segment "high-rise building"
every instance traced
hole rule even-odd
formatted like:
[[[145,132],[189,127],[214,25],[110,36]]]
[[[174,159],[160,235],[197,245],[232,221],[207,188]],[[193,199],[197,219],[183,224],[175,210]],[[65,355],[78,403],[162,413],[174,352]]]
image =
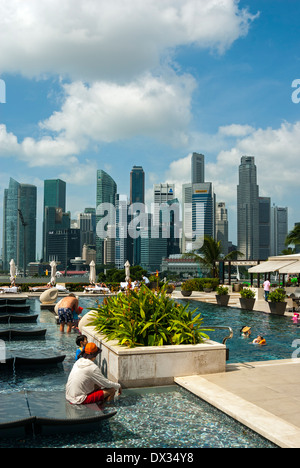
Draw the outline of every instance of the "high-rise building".
[[[239,168],[239,184],[237,187],[237,230],[238,250],[244,254],[243,259],[247,260],[252,259],[259,259],[259,188],[257,184],[257,172],[255,162],[255,158],[251,156],[242,156]]]
[[[19,269],[27,268],[28,263],[36,261],[36,218],[37,196],[37,190],[36,186],[25,184],[21,184],[10,177],[9,188],[4,190],[3,225],[3,268],[8,271],[10,259],[14,259],[16,264]]]
[[[183,221],[182,244],[182,253],[201,248],[203,244],[204,236],[215,238],[215,196],[212,183],[206,182],[207,183],[195,184],[184,184],[182,193],[183,203]]]
[[[144,205],[145,199],[145,174],[143,169],[142,166],[133,166],[133,167],[130,173],[130,204],[137,203],[143,203]]]
[[[71,264],[70,260],[81,256],[80,245],[80,229],[68,229],[64,229],[52,231],[48,231],[48,246],[49,258],[51,261],[53,260],[60,264],[60,268],[64,270],[68,270]]]
[[[49,261],[48,244],[48,233],[57,230],[66,229],[70,228],[70,213],[66,213],[66,182],[59,179],[44,180],[44,199],[43,222],[43,261]]]
[[[216,240],[217,242],[221,241],[221,250],[222,254],[227,255],[228,253],[228,213],[224,202],[218,202],[216,205]]]
[[[108,175],[104,170],[98,170],[97,173],[96,220],[96,264],[103,264],[114,263],[115,259],[115,236],[113,232],[116,223],[115,216],[115,201],[117,190],[117,185],[110,175]]]
[[[147,220],[141,230],[141,267],[150,272],[155,272],[156,270],[160,270],[162,261],[167,255],[167,243],[168,239],[162,236],[162,231],[160,230],[158,238],[151,235],[152,227],[152,223],[153,219],[152,214],[146,214]]]
[[[259,260],[266,260],[269,258],[271,251],[271,201],[270,197],[259,197]]]
[[[133,166],[133,167],[130,173],[130,205],[137,204],[139,203],[144,205],[145,201],[145,174],[142,166]],[[127,246],[128,248],[128,258],[132,258],[132,265],[141,265],[141,238],[139,235],[137,238],[131,239],[129,237]],[[129,220],[129,222],[137,216],[138,216],[141,211],[137,209],[133,211],[131,217]],[[137,230],[141,227],[137,224]]]
[[[280,255],[282,251],[286,248],[285,243],[286,238],[288,234],[288,207],[279,207],[274,204],[271,208],[271,255],[273,256]]]
[[[117,269],[124,269],[125,261],[129,260],[130,265],[132,260],[128,258],[128,247],[127,249],[128,241],[128,200],[126,195],[116,194],[116,229],[115,252],[115,264]]]
[[[80,249],[82,252],[83,245],[91,246],[95,247],[96,243],[96,212],[95,208],[86,208],[84,212],[77,215],[77,225],[80,230],[80,240],[81,238],[80,245],[81,245]]]
[[[204,183],[205,181],[205,158],[203,154],[195,153],[195,151],[192,155],[191,166],[191,180],[192,184]]]

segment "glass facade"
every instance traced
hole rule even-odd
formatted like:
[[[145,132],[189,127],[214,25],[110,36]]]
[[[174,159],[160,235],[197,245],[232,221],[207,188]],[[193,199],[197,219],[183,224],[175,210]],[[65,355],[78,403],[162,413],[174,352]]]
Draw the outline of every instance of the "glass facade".
[[[105,217],[105,228],[106,232],[110,227],[115,227],[116,222],[115,215],[115,211],[108,212],[108,210],[102,210],[103,206],[105,203],[115,207],[115,202],[117,191],[117,185],[113,179],[103,170],[97,170],[97,186],[96,207],[97,205],[96,214],[96,264],[114,263],[115,239],[111,237],[106,237],[101,233],[99,236],[99,226]]]
[[[37,197],[37,190],[36,186],[25,184],[21,184],[10,177],[9,188],[4,190],[3,225],[3,268],[8,271],[10,259],[14,259],[16,264],[19,269],[23,269],[24,265],[24,254],[26,266],[30,262],[36,261],[36,219]],[[25,234],[24,231],[24,224],[25,226]]]

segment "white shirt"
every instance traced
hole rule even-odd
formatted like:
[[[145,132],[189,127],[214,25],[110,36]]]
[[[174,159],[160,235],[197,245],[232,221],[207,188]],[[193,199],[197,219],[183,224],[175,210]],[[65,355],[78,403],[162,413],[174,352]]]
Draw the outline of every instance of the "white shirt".
[[[66,399],[73,404],[82,404],[86,397],[95,390],[95,386],[99,388],[115,388],[117,391],[120,387],[120,384],[111,381],[104,377],[99,368],[91,359],[80,358],[74,365],[68,379],[66,386]]]

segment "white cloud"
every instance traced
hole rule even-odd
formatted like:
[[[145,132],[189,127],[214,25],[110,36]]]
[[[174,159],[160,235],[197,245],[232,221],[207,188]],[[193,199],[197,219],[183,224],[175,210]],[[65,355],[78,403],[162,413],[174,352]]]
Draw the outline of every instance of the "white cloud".
[[[66,98],[61,110],[55,113],[47,120],[40,124],[42,129],[62,135],[69,141],[76,141],[80,147],[85,146],[87,141],[108,142],[125,139],[139,135],[157,137],[175,144],[184,141],[186,137],[184,133],[190,121],[191,116],[190,109],[192,94],[196,84],[189,74],[178,77],[173,73],[168,72],[168,79],[147,74],[134,81],[124,85],[105,82],[95,82],[90,87],[81,82],[77,82],[64,86]]]
[[[195,44],[199,47],[212,48],[222,52],[229,48],[234,41],[248,32],[249,26],[255,17],[245,10],[239,9],[237,0],[161,0],[115,0],[111,2],[103,0],[11,0],[0,0],[0,71],[5,72],[20,73],[29,77],[40,76],[46,73],[68,76],[75,80],[99,80],[131,79],[135,75],[160,65],[161,58],[167,51],[180,45]]]

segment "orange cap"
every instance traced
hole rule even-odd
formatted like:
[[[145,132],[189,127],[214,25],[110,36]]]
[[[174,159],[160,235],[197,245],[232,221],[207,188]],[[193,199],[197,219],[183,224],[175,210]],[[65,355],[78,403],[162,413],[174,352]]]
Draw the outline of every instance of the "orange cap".
[[[87,343],[84,349],[84,352],[87,354],[94,354],[100,351],[100,349],[93,343]]]

